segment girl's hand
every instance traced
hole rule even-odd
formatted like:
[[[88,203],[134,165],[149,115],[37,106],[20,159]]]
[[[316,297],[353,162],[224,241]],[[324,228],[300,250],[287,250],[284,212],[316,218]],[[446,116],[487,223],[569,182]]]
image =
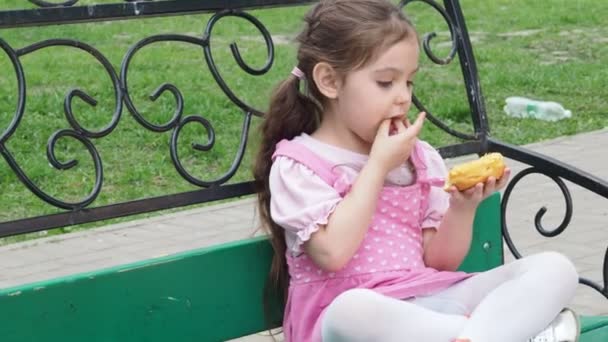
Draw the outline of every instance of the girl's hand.
[[[422,112],[418,116],[415,122],[410,125],[406,118],[402,119],[387,119],[383,121],[379,127],[370,152],[370,161],[377,163],[385,174],[406,162],[410,156],[412,149],[414,146],[418,135],[422,128],[426,113]]]
[[[479,204],[481,202],[495,192],[503,188],[507,184],[510,177],[510,169],[506,168],[501,178],[497,181],[495,177],[490,177],[485,184],[480,182],[471,188],[461,192],[455,186],[451,186],[447,191],[451,195],[450,200],[450,207],[453,207],[457,209],[468,210],[475,210]]]

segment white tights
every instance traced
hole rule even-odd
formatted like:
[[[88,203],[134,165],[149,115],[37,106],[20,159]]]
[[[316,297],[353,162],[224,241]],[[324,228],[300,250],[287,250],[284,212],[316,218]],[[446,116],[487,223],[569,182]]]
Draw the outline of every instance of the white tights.
[[[573,264],[563,255],[551,251],[527,257],[479,274],[458,283],[445,290],[428,296],[412,298],[404,301],[384,296],[368,289],[353,289],[340,294],[328,307],[322,321],[323,342],[410,342],[448,342],[457,338],[468,339],[472,342],[523,342],[532,337],[546,327],[572,298],[578,283],[578,276]]]

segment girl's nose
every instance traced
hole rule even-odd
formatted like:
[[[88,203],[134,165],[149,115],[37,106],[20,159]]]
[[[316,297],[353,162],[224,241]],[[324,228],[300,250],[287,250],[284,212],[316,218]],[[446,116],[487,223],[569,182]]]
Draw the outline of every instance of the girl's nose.
[[[408,89],[404,91],[400,91],[397,95],[396,101],[398,104],[402,104],[409,103],[411,100],[411,91]]]

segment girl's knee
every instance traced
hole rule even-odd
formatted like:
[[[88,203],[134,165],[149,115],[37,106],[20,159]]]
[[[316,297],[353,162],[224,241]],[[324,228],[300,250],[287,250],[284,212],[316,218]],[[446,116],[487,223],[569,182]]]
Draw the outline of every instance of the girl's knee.
[[[355,325],[360,324],[364,324],[369,321],[376,314],[378,306],[381,305],[386,298],[372,290],[366,289],[352,289],[344,292],[336,297],[329,305],[325,313],[326,320],[333,321],[340,321],[349,322]]]
[[[364,314],[371,312],[370,310],[377,304],[378,298],[380,295],[373,291],[368,289],[352,289],[344,292],[337,296],[330,304],[327,309],[326,315],[336,316],[342,316],[340,317]]]
[[[371,316],[377,303],[379,294],[367,289],[353,289],[346,291],[339,295],[330,303],[325,312],[322,321],[322,331],[323,341],[352,341],[355,335],[359,338],[365,334],[370,333],[369,329],[360,330],[369,325]]]
[[[563,254],[551,251],[549,252],[543,252],[529,257],[536,259],[536,267],[544,272],[547,272],[549,277],[548,281],[554,280],[558,281],[565,286],[569,286],[575,288],[578,284],[579,277],[575,266],[570,259]]]

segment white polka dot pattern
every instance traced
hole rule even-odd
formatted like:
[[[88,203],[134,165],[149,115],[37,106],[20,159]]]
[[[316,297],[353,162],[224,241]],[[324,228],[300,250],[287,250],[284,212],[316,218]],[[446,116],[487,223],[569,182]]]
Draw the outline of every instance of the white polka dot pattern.
[[[424,267],[423,257],[422,238],[419,213],[423,210],[420,199],[423,195],[422,187],[416,184],[408,187],[385,187],[380,195],[376,211],[369,229],[359,249],[344,269],[334,273],[326,272],[320,269],[310,260],[305,258],[305,254],[296,258],[288,258],[293,283],[304,283],[340,277],[348,277],[359,274],[402,271],[407,272]]]

